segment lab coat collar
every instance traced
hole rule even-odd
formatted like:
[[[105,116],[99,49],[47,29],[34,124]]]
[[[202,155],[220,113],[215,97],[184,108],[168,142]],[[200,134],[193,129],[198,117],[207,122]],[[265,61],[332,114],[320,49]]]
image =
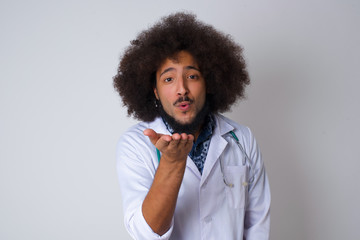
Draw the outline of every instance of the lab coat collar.
[[[209,150],[206,159],[200,185],[202,185],[206,180],[210,174],[211,171],[215,164],[218,160],[225,149],[228,143],[224,138],[223,136],[234,129],[234,127],[228,123],[225,118],[221,115],[215,115],[216,124],[210,144]]]
[[[226,119],[223,115],[218,115],[220,114],[216,115],[215,114],[216,124],[215,134],[220,134],[218,135],[222,136],[234,130],[234,126],[231,125]]]
[[[171,135],[171,133],[167,130],[166,126],[162,120],[162,118],[161,117],[157,117],[154,121],[149,123],[149,128],[153,129],[154,131],[158,133],[163,134]]]

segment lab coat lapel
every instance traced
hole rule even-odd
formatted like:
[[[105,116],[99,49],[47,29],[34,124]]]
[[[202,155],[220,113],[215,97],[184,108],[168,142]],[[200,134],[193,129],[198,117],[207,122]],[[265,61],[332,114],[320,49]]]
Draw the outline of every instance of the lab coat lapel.
[[[201,186],[205,180],[206,180],[215,164],[225,149],[228,143],[223,137],[225,134],[233,130],[234,128],[233,126],[223,120],[221,116],[215,115],[216,122],[216,126],[214,130],[209,149],[207,155],[204,167],[201,182]]]
[[[197,167],[191,158],[188,155],[187,159],[187,163],[186,164],[187,168],[191,169],[192,172],[200,179],[201,179],[201,175]]]

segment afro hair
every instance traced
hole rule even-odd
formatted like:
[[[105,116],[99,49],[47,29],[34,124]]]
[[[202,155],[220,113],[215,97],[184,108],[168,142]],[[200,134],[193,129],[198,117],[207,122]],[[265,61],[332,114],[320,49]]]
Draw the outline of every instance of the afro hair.
[[[127,107],[129,115],[143,121],[151,121],[160,115],[159,110],[155,104],[156,100],[154,93],[154,89],[156,80],[156,71],[164,60],[183,50],[188,52],[194,57],[198,64],[206,83],[207,93],[207,100],[212,113],[224,112],[230,109],[231,105],[239,99],[244,97],[244,92],[245,88],[250,82],[246,67],[245,61],[242,55],[242,48],[231,39],[231,37],[220,32],[213,27],[197,20],[195,15],[183,12],[179,12],[163,18],[157,23],[148,29],[140,33],[135,40],[131,41],[131,45],[126,49],[121,59],[116,76],[113,79],[114,86],[122,98],[123,104]]]

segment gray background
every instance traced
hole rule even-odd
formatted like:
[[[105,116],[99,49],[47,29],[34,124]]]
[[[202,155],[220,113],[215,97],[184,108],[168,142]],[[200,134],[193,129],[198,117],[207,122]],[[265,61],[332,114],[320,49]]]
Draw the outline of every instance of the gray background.
[[[34,1],[0,0],[0,240],[34,239],[40,240],[105,239],[130,239],[124,228],[120,194],[115,169],[115,148],[119,136],[136,121],[127,117],[126,112],[111,85],[122,51],[136,35],[161,17],[177,10],[189,10],[197,14],[198,18],[233,36],[244,48],[252,83],[247,90],[247,99],[233,107],[232,112],[225,114],[235,120],[251,127],[261,147],[270,180],[272,193],[272,240],[359,239],[360,190],[359,186],[360,152],[359,140],[360,130],[359,96],[360,40],[359,28],[360,18],[360,2],[355,0],[321,1],[250,0],[234,1],[127,1]]]

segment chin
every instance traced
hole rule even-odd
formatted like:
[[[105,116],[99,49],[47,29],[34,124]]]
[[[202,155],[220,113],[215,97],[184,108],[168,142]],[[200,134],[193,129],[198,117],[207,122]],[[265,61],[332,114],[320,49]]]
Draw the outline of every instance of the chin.
[[[194,121],[194,117],[186,117],[184,118],[185,117],[181,118],[176,119],[175,117],[175,120],[180,124],[185,124],[183,125],[190,124]]]

